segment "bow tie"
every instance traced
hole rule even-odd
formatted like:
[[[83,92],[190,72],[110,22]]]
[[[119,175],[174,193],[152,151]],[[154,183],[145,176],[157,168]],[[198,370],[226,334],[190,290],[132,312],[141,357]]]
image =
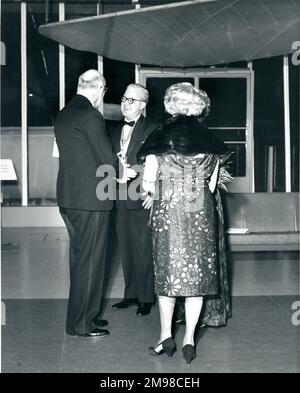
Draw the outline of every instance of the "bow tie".
[[[131,127],[133,127],[135,123],[135,121],[129,121],[131,122],[124,121],[123,124],[123,126],[127,125]]]

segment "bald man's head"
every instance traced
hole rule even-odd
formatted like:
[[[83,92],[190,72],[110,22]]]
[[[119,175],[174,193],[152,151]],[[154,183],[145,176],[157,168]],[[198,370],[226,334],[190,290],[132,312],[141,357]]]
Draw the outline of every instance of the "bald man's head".
[[[78,90],[95,89],[102,88],[100,87],[105,86],[105,79],[102,74],[100,74],[97,70],[91,69],[82,74],[79,78],[78,85]]]
[[[77,94],[83,95],[89,99],[96,108],[99,105],[105,93],[106,89],[106,83],[105,79],[101,73],[94,69],[90,69],[82,74],[79,78],[77,89]]]

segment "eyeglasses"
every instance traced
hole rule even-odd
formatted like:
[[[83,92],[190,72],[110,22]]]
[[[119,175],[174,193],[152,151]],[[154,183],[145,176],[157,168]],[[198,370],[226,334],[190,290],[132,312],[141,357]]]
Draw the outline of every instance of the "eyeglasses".
[[[132,105],[135,101],[144,102],[146,101],[132,98],[128,98],[124,96],[122,96],[121,101],[123,103],[127,102],[126,101],[130,104],[128,105]]]

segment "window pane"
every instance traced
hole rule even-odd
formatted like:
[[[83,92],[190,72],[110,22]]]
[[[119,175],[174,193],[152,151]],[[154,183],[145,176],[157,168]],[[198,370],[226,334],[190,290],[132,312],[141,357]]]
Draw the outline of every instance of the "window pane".
[[[252,63],[255,74],[255,90],[254,95],[255,99],[254,116],[255,165],[255,187],[256,191],[267,192],[267,184],[271,184],[271,190],[285,192],[284,136],[284,113],[283,78],[283,58],[280,56],[271,58],[256,60]],[[270,171],[265,170],[265,165],[272,160],[274,164],[268,164],[273,166],[274,173],[272,176]],[[270,147],[274,147],[273,154],[269,157]],[[271,179],[265,179],[268,174]]]
[[[67,20],[85,17],[93,16],[97,15],[97,5],[95,1],[93,2],[84,1],[80,2],[73,2],[69,0],[65,2],[65,20]]]
[[[224,130],[220,129],[215,129],[211,127],[210,127],[218,136],[221,139],[225,142],[235,141],[236,142],[246,142],[246,132],[245,130],[233,129],[228,129]]]
[[[97,69],[97,55],[93,53],[75,50],[65,46],[65,99],[66,103],[70,101],[72,97],[76,94],[78,78],[81,74],[89,69]],[[83,17],[93,16],[97,15],[97,11],[96,4],[75,4],[65,3],[65,20]]]
[[[104,111],[104,115],[106,115],[106,119],[111,119],[106,121],[106,126],[109,133],[113,132],[116,126],[116,121],[123,117],[122,116],[120,106],[120,100],[124,93],[127,86],[130,84],[135,82],[135,65],[132,63],[122,62],[105,58],[103,58],[103,70],[107,85],[108,89],[104,97],[104,103],[109,105],[106,106],[106,111]],[[118,107],[114,106],[118,104]],[[109,104],[114,104],[110,106]]]
[[[21,64],[21,52],[20,40],[21,30],[20,3],[14,4],[2,3],[1,28],[1,39],[4,43],[6,47],[6,65],[1,66],[1,158],[6,159],[12,159],[17,176],[17,181],[8,181],[2,182],[3,206],[21,205],[21,186],[22,182],[21,161]]]
[[[58,48],[58,44],[52,40],[46,38],[38,33],[38,27],[45,22],[45,10],[38,5],[33,3],[28,3],[27,8],[27,59],[28,81],[28,127],[53,126],[54,119],[59,107],[58,99],[59,81]],[[58,21],[58,5],[49,8],[49,19]]]
[[[105,58],[103,59],[104,73],[108,89],[104,97],[104,102],[107,103],[120,104],[120,100],[125,91],[128,84],[134,83],[135,79],[135,65],[132,63],[122,62]]]
[[[1,30],[1,39],[4,43],[6,47],[6,65],[1,67],[1,125],[14,127],[21,126],[21,53],[21,44],[20,40],[21,32],[20,4],[12,4],[2,3]]]
[[[207,93],[211,102],[211,112],[205,122],[223,141],[227,143],[229,150],[232,154],[228,163],[228,170],[233,177],[246,177],[246,148],[245,143],[237,143],[240,142],[246,142],[246,134],[245,129],[214,129],[214,127],[246,127],[247,103],[247,82],[246,78],[215,78],[200,78],[199,87]]]
[[[135,9],[135,5],[133,3],[132,5],[132,0],[122,0],[118,1],[114,0],[102,0],[101,2],[100,0],[101,9],[102,13],[110,13],[122,11],[131,10]]]
[[[299,77],[300,71],[300,67],[292,64],[291,59],[289,61],[289,76],[290,98],[290,110],[291,132],[291,148],[292,182],[292,191],[296,192],[299,191],[299,131],[300,123],[299,114],[300,104],[299,100],[300,90]]]
[[[199,87],[207,93],[211,101],[211,111],[209,116],[206,120],[206,124],[210,127],[245,127],[246,123],[246,110],[247,106],[246,97],[246,78],[200,78]]]
[[[49,5],[46,12],[45,4],[41,4],[30,1],[27,5],[27,57],[28,79],[28,202],[29,206],[56,204],[56,179],[58,168],[58,159],[52,157],[52,153],[54,137],[53,128],[54,120],[59,108],[59,70],[58,47],[57,43],[38,34],[38,27],[42,24],[49,22],[55,22],[59,20],[57,3]]]

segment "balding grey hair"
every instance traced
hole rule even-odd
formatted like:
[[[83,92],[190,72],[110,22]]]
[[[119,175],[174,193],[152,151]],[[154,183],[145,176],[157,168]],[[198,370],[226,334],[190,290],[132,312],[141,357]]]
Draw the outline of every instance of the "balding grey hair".
[[[148,102],[149,98],[149,93],[147,89],[142,85],[140,84],[135,83],[127,86],[127,88],[135,88],[139,93],[140,99],[143,101]]]
[[[97,71],[98,70],[91,69],[81,74],[78,81],[77,92],[81,90],[95,89],[99,88],[104,85],[105,85],[105,80],[102,74]]]

